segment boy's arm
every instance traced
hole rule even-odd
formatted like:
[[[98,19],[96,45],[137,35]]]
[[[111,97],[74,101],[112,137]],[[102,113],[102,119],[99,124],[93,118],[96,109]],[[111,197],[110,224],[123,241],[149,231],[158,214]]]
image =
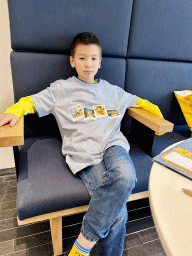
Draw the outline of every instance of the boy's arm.
[[[136,105],[137,108],[141,108],[146,110],[162,118],[163,118],[163,116],[158,106],[152,103],[147,100],[144,100],[140,98],[139,97]]]
[[[0,115],[0,127],[6,125],[6,124],[10,124],[10,126],[15,126],[16,122],[17,124],[18,118],[16,115],[9,113],[7,113],[5,114]]]
[[[136,106],[136,108],[143,110],[145,110],[153,115],[155,115],[154,117],[150,115],[149,117],[145,111],[143,114],[143,111],[134,111],[134,107],[133,110],[129,109],[129,114],[133,117],[137,119],[138,121],[142,122],[149,127],[151,127],[149,126],[154,127],[150,129],[154,129],[156,127],[159,131],[161,130],[162,132],[155,132],[156,135],[162,135],[166,132],[168,132],[172,131],[173,127],[173,124],[169,122],[164,119],[159,107],[152,103],[147,100],[144,100],[140,98],[138,98]],[[158,119],[159,117],[159,121]]]
[[[14,126],[14,127],[9,126],[11,125],[5,125],[2,127],[0,127],[0,147],[5,147],[14,146],[23,145],[24,143],[24,121],[22,116],[18,121]],[[11,115],[15,116],[12,114],[4,114],[7,115]],[[15,117],[18,119],[16,116]]]
[[[20,117],[24,115],[31,114],[35,113],[36,111],[32,98],[29,96],[21,98],[16,104],[15,104],[10,107],[8,107],[4,113],[0,116],[0,126],[2,126],[8,123],[10,123],[11,126],[14,126],[17,122],[17,121]]]

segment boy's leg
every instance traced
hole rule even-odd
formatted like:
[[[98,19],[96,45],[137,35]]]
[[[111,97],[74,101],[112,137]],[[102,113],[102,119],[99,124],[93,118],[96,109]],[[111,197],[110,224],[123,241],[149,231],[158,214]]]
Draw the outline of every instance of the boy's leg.
[[[86,240],[94,243],[99,240],[100,248],[103,248],[99,255],[109,255],[114,252],[109,250],[109,245],[116,244],[114,248],[116,256],[122,255],[124,237],[125,233],[125,225],[127,218],[125,211],[126,202],[130,195],[135,184],[136,177],[135,174],[135,170],[129,155],[127,154],[126,150],[119,146],[115,146],[106,150],[103,161],[99,165],[87,168],[82,171],[80,175],[86,186],[91,196],[91,199],[88,211],[84,218],[81,233]],[[120,254],[116,254],[117,251]]]
[[[99,256],[114,255],[118,255],[116,256],[123,255],[124,245],[124,241],[126,233],[126,223],[128,218],[127,207],[125,204],[120,214],[114,224],[113,224],[107,237],[99,240],[98,242],[98,246]]]
[[[79,175],[83,181],[88,190],[89,193],[91,197],[93,196],[95,189],[98,186],[102,183],[102,179],[104,174],[106,170],[105,166],[102,161],[99,165],[95,166],[88,167],[81,171]],[[76,241],[82,246],[85,248],[90,249],[94,246],[97,241],[98,240],[94,240],[92,243],[92,240],[88,240],[84,237],[82,233],[80,233]],[[79,254],[75,252],[78,251],[75,247],[75,243],[74,245],[69,255],[70,256],[77,255]]]
[[[119,146],[115,146],[106,150],[104,157],[104,162],[107,169],[107,174],[111,175],[116,178],[116,182],[118,193],[112,201],[116,207],[120,209],[120,206],[124,199],[124,205],[117,218],[113,225],[110,227],[110,231],[108,235],[104,239],[100,239],[98,243],[99,245],[99,256],[105,256],[114,255],[119,256],[123,255],[124,244],[124,240],[126,232],[126,224],[128,217],[126,203],[128,199],[131,194],[136,182],[136,174],[134,166],[131,159],[129,155],[125,149]],[[119,207],[117,201],[120,200]]]

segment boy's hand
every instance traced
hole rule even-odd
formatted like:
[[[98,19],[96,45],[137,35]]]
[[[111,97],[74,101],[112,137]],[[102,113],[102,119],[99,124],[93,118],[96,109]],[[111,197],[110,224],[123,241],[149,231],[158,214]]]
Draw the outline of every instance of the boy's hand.
[[[0,115],[0,127],[4,125],[9,123],[11,125],[9,126],[14,126],[17,122],[18,121],[18,117],[16,115],[9,113],[4,114]]]

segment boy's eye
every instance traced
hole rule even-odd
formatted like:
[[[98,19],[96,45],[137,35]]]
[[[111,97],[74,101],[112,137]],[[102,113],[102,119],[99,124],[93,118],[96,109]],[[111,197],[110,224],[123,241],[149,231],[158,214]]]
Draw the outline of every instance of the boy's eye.
[[[82,58],[79,59],[84,60],[83,56]]]
[[[92,60],[97,60],[97,58],[92,58]]]

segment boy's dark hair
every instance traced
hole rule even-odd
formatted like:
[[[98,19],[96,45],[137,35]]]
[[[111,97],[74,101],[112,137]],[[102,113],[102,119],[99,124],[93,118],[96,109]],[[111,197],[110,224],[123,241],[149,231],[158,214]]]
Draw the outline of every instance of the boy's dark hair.
[[[83,44],[87,45],[91,44],[94,44],[99,46],[102,52],[102,48],[98,38],[93,34],[89,32],[83,32],[78,34],[73,38],[73,39],[70,46],[71,50],[71,56],[74,57],[75,53],[75,48],[78,46],[76,45]]]

